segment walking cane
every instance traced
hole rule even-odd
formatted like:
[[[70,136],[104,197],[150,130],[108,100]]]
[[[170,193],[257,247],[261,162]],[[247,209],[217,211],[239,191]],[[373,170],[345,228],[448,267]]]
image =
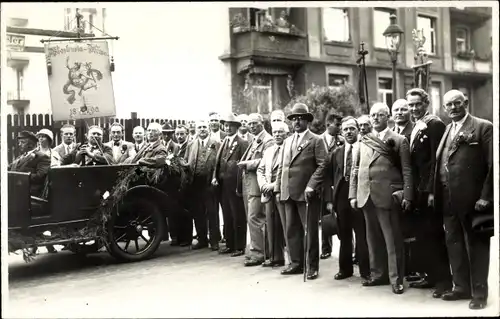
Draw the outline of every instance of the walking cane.
[[[309,208],[309,204],[307,200],[306,201],[305,221],[304,234],[304,264],[303,281],[306,282],[307,275],[308,257],[308,226]]]
[[[264,237],[263,235],[264,241],[264,263],[266,260],[267,255],[268,257],[267,244],[268,239],[267,236],[267,223],[264,223],[262,228],[261,228],[264,233]]]

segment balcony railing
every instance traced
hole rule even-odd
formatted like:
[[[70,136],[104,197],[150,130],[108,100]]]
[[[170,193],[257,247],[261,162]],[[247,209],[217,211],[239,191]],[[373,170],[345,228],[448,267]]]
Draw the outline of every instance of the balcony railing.
[[[487,74],[492,74],[492,65],[491,61],[480,60],[476,58],[466,59],[459,57],[454,56],[453,59],[453,70],[457,72],[471,72]]]

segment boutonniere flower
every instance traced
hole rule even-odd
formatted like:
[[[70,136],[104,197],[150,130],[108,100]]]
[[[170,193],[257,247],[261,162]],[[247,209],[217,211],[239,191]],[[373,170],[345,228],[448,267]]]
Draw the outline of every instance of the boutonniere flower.
[[[464,132],[460,132],[458,135],[456,143],[459,145],[462,144],[470,144],[472,140],[473,142],[474,136],[472,133],[464,134]]]
[[[336,143],[337,146],[342,146],[344,144],[342,140],[337,140]]]
[[[214,149],[216,148],[215,144],[211,144],[209,147],[209,148]]]
[[[171,165],[171,160],[174,156],[171,152],[167,157],[165,162],[167,166],[168,165]]]
[[[394,139],[390,138],[386,141],[385,142],[388,146],[392,148],[395,147],[396,143],[395,143]]]
[[[234,150],[237,145],[237,144],[236,140],[232,145],[230,151],[229,150],[229,155],[231,155],[232,154]]]
[[[260,139],[259,139],[255,142],[258,144],[259,144],[263,141]]]
[[[421,121],[420,121],[416,123],[415,128],[420,131],[425,130],[427,128],[427,124],[425,122]]]

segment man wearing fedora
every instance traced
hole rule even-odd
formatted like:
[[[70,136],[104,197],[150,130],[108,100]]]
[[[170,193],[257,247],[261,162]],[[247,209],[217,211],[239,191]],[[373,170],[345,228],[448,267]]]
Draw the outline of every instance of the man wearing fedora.
[[[297,102],[293,107],[288,119],[292,122],[295,133],[284,141],[282,160],[278,168],[277,181],[275,187],[276,196],[285,203],[287,242],[290,246],[291,264],[280,273],[284,275],[299,274],[307,270],[307,279],[314,279],[318,278],[319,262],[319,235],[318,230],[320,207],[320,193],[324,178],[326,151],[324,143],[319,136],[309,131],[308,126],[314,119],[313,115],[308,111],[307,105]],[[307,234],[306,241],[308,246],[304,247],[304,237],[305,229]],[[304,254],[306,254],[307,264],[305,264]]]
[[[177,146],[175,142],[174,143],[173,138],[175,131],[175,130],[170,123],[167,122],[163,125],[162,130],[163,139],[162,144],[166,147],[168,155],[169,154],[176,154],[177,152]]]
[[[225,130],[228,134],[224,139],[220,148],[217,154],[212,180],[212,185],[217,186],[220,193],[225,231],[226,247],[218,252],[222,254],[227,254],[231,253],[233,257],[244,255],[246,246],[247,232],[246,215],[241,194],[237,195],[238,184],[241,183],[240,178],[240,171],[237,165],[248,146],[248,142],[241,139],[237,134],[238,129],[241,124],[231,112],[221,122],[225,126]]]
[[[251,245],[250,251],[245,262],[245,266],[256,266],[262,264],[268,256],[265,256],[265,239],[264,226],[266,219],[264,208],[261,202],[261,192],[258,184],[256,171],[259,164],[265,151],[274,144],[273,137],[263,128],[263,118],[261,114],[253,113],[248,116],[248,125],[250,132],[254,137],[252,142],[243,155],[242,160],[238,163],[238,167],[242,170],[242,191],[243,199],[246,203],[245,209],[247,216]]]
[[[359,269],[360,275],[363,279],[369,280],[370,268],[368,248],[366,238],[365,221],[362,211],[352,209],[349,200],[349,183],[353,162],[353,158],[359,147],[358,137],[359,133],[359,125],[354,117],[348,116],[342,120],[342,132],[345,139],[346,143],[339,147],[329,154],[328,163],[326,170],[325,185],[325,195],[326,208],[328,212],[337,214],[338,235],[340,240],[339,263],[339,271],[334,277],[335,280],[340,280],[348,278],[353,275],[353,260],[351,254],[353,250],[353,229],[356,237],[356,253],[359,264]]]
[[[475,117],[468,113],[469,102],[462,92],[453,89],[443,96],[443,108],[452,121],[446,128],[437,150],[433,193],[428,202],[437,209],[442,209],[446,241],[454,286],[452,290],[442,295],[443,300],[451,301],[465,299],[472,299],[469,304],[470,309],[482,309],[486,307],[488,295],[488,278],[490,259],[490,234],[481,233],[473,229],[474,221],[482,215],[488,215],[493,220],[493,126],[491,122]]]
[[[8,171],[22,172],[31,173],[30,178],[30,193],[32,196],[41,197],[45,184],[45,180],[49,170],[51,162],[50,157],[36,149],[38,139],[36,135],[29,131],[20,131],[17,137],[20,155],[8,166]]]

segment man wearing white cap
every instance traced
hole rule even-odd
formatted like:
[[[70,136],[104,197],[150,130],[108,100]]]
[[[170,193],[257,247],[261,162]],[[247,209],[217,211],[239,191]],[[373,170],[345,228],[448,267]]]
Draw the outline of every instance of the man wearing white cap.
[[[220,128],[220,115],[216,112],[212,112],[210,113],[209,114],[210,136],[216,140],[220,142],[228,135],[226,133],[221,131]]]

